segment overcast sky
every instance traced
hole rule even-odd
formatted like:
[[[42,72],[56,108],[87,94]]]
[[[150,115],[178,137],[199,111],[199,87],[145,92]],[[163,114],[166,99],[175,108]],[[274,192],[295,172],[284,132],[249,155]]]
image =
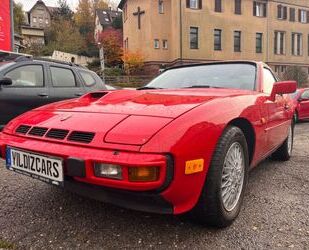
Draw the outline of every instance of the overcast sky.
[[[21,3],[22,3],[24,11],[29,11],[36,2],[38,0],[15,0],[16,2]],[[72,9],[75,10],[76,6],[77,7],[79,0],[67,0],[67,2]],[[58,0],[43,0],[46,5],[49,6],[57,6],[57,4]],[[121,1],[119,0],[114,0],[112,1],[118,4]]]

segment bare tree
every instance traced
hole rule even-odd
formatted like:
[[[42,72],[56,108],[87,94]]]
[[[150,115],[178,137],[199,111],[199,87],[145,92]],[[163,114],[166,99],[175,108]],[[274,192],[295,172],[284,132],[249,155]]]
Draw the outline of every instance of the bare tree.
[[[308,85],[308,74],[306,71],[306,70],[299,66],[288,66],[286,71],[283,76],[283,79],[286,80],[293,80],[297,81],[298,85],[298,87],[307,87]]]

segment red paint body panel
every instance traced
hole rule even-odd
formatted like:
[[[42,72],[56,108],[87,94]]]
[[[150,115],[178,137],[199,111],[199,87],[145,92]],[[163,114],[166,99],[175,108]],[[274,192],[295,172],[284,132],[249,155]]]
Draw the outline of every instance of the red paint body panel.
[[[166,176],[166,154],[171,155],[174,161],[174,171],[171,183],[161,192],[161,196],[173,205],[175,215],[188,211],[194,207],[197,202],[204,184],[215,147],[225,128],[236,120],[247,123],[253,128],[255,142],[250,164],[252,168],[279,147],[287,137],[294,110],[285,108],[291,101],[285,96],[276,95],[273,101],[269,95],[262,93],[263,85],[263,75],[262,70],[265,65],[257,62],[256,91],[229,89],[199,89],[145,90],[141,91],[129,90],[110,92],[103,92],[93,96],[89,94],[79,99],[49,105],[23,115],[13,120],[0,135],[0,145],[3,154],[7,145],[64,158],[71,157],[77,157],[87,161],[87,178],[75,178],[78,181],[120,189],[143,191],[155,190],[161,186]],[[94,177],[92,167],[93,161],[99,161],[127,166],[157,166],[161,169],[159,181],[152,183],[130,183],[125,177],[124,181],[103,179]],[[86,145],[70,142],[66,140],[58,141],[50,139],[16,135],[15,130],[21,124],[25,124],[45,127],[95,132],[94,141]],[[189,175],[185,175],[185,161],[204,158],[204,172]],[[116,150],[120,155],[112,154]]]
[[[309,119],[309,99],[300,100],[301,97],[304,93],[305,92],[309,91],[309,89],[307,88],[301,88],[303,89],[298,89],[297,93],[293,96],[294,98],[292,99],[294,104],[294,106],[297,112],[299,120]]]

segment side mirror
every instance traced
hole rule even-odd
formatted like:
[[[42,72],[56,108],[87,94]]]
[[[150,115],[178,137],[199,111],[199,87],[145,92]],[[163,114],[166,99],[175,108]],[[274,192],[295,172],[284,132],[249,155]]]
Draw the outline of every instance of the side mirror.
[[[273,86],[273,88],[271,94],[271,99],[274,100],[275,100],[276,95],[288,94],[293,93],[297,90],[297,82],[295,81],[284,81],[280,82],[275,82]]]
[[[1,79],[0,80],[0,85],[4,85],[9,86],[7,85],[12,85],[12,79],[5,77]]]

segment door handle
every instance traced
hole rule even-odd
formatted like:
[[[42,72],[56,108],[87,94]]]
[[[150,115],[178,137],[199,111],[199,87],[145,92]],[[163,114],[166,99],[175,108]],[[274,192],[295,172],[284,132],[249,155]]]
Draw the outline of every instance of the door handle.
[[[48,97],[48,94],[46,93],[39,93],[38,96],[41,97]]]
[[[83,93],[75,93],[75,96],[79,97],[83,95]]]

